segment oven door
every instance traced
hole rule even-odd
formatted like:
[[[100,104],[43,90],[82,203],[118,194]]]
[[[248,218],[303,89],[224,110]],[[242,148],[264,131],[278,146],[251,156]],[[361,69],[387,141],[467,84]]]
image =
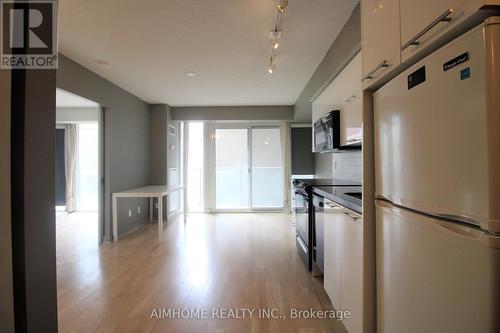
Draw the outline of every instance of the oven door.
[[[313,197],[314,221],[313,228],[313,247],[312,245],[313,253],[313,260],[315,267],[320,271],[316,272],[313,271],[314,275],[319,276],[323,274],[324,270],[324,218],[324,197],[314,194]]]
[[[312,270],[312,253],[310,249],[310,244],[312,243],[310,239],[310,218],[309,214],[310,212],[309,199],[307,194],[301,192],[296,190],[294,195],[295,199],[294,211],[296,227],[296,245],[300,256],[306,265],[309,272]]]
[[[297,233],[301,238],[305,246],[309,249],[309,205],[308,196],[298,191],[295,191],[295,204],[294,211],[296,227]]]

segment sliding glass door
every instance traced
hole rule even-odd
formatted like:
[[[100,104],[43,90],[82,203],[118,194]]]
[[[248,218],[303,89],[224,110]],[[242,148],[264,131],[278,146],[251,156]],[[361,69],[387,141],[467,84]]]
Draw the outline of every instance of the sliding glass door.
[[[216,170],[216,209],[249,209],[249,181],[248,140],[248,129],[244,128],[217,128],[215,131],[216,156],[215,160]]]
[[[280,127],[255,127],[249,126],[215,128],[214,138],[215,142],[215,205],[216,210],[278,210],[283,208],[283,172]]]
[[[251,198],[252,208],[257,209],[270,209],[283,208],[283,177],[282,156],[280,130],[279,127],[264,127],[262,128],[251,128]]]

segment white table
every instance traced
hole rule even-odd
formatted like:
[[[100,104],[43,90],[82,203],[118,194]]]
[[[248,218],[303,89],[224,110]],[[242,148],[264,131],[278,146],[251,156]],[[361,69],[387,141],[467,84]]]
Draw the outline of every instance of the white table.
[[[123,191],[112,193],[112,211],[113,233],[113,241],[118,241],[118,223],[117,210],[118,198],[142,198],[146,197],[149,198],[149,210],[150,222],[153,218],[153,198],[158,198],[158,238],[161,242],[163,238],[163,202],[162,198],[176,192],[183,190],[182,186],[151,185],[150,185]],[[185,204],[183,208],[184,218],[184,222],[186,219]]]

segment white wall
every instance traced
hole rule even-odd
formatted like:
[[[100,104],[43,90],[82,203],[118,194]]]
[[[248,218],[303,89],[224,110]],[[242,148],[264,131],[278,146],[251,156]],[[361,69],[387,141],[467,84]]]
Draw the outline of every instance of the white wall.
[[[99,109],[95,107],[91,108],[76,108],[60,107],[56,107],[56,124],[65,124],[87,122],[99,122]]]
[[[340,110],[340,116],[341,134],[340,132],[341,145],[346,144],[346,141],[349,136],[349,130],[354,131],[356,128],[361,134],[362,112],[362,91],[360,79],[361,75],[361,53],[358,53],[341,72],[323,91],[313,102],[312,111],[312,119],[313,123],[327,112],[334,110]]]
[[[361,129],[362,123],[362,111],[363,111],[361,83],[359,79],[361,76],[361,53],[358,53],[351,61],[312,103],[312,123],[328,112],[334,110],[340,110],[341,134],[341,144],[345,144],[348,136],[346,129],[350,127],[352,132],[355,128]],[[315,153],[315,176],[322,178],[332,178],[362,182],[362,151],[344,151],[341,152],[321,154]]]

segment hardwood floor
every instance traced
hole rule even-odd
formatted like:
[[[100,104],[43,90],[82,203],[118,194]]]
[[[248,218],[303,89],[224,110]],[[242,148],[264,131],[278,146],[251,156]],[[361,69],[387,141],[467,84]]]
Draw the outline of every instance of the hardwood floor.
[[[85,216],[70,224],[68,217],[58,214],[57,253],[59,331],[65,332],[345,332],[343,326],[337,319],[290,319],[290,309],[334,310],[322,286],[322,280],[311,276],[306,270],[296,251],[290,216],[285,214],[267,214],[226,214],[218,215],[190,214],[185,225],[179,216],[169,221],[164,230],[164,242],[158,243],[156,224],[149,224],[113,244],[104,244],[98,247],[91,228],[81,227],[87,222]],[[205,319],[179,319],[158,318],[158,309],[199,309],[207,312]],[[251,319],[247,310],[245,319],[231,319],[213,318],[213,312],[222,309],[255,309]],[[285,319],[271,319],[259,318],[258,311],[264,309],[278,309]]]

